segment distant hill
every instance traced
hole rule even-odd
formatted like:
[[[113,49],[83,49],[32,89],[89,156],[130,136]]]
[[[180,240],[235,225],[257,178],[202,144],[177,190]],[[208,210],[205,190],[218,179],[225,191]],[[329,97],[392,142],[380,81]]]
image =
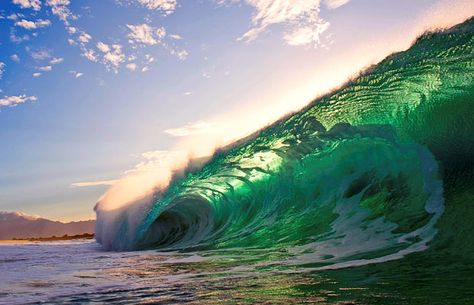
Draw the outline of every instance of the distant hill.
[[[19,238],[33,238],[57,236],[62,236],[66,234],[70,236],[88,233],[94,233],[95,220],[81,221],[64,223],[62,222],[49,220],[41,217],[28,215],[18,212],[0,212],[0,240]]]

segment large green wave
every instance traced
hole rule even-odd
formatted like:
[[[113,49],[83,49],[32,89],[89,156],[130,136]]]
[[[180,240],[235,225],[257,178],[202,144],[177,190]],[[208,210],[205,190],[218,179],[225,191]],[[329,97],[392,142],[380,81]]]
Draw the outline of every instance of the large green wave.
[[[474,198],[473,170],[474,166],[474,18],[450,29],[424,34],[408,50],[391,55],[339,89],[312,102],[308,107],[277,122],[253,136],[219,152],[201,168],[173,181],[166,191],[156,194],[153,204],[144,211],[145,216],[129,238],[123,233],[129,226],[125,217],[116,236],[106,243],[113,249],[156,248],[166,250],[232,251],[270,249],[284,252],[281,258],[287,263],[306,264],[319,268],[333,268],[398,259],[409,253],[425,250],[432,245],[449,249],[461,245],[450,231],[454,222],[466,222],[463,230],[474,232],[459,210],[467,208]]]

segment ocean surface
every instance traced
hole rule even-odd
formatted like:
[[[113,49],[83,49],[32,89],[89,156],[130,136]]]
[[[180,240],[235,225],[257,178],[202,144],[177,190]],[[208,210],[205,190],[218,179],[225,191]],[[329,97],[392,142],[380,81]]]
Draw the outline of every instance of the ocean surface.
[[[76,241],[72,242],[38,243],[0,246],[0,304],[180,304],[184,303],[197,304],[437,304],[474,304],[474,269],[472,263],[454,258],[450,260],[421,254],[388,263],[333,270],[311,271],[304,267],[279,268],[270,262],[286,254],[275,251],[230,251],[226,253],[165,253],[154,250],[126,252],[105,252],[100,245],[90,241]]]
[[[48,243],[0,246],[0,303],[10,304],[43,301],[47,303],[111,303],[282,304],[388,304],[439,305],[474,304],[474,18],[450,29],[424,34],[407,50],[389,56],[337,90],[317,99],[299,112],[290,115],[249,137],[220,150],[207,162],[175,176],[169,185],[146,200],[139,200],[111,210],[104,202],[97,203],[96,242]]]

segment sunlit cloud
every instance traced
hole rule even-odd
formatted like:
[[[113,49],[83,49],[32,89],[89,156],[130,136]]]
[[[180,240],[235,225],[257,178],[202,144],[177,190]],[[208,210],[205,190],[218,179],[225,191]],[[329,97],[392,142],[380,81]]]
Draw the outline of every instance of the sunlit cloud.
[[[104,43],[100,42],[99,42],[97,46],[99,49],[103,54],[103,61],[109,69],[111,69],[117,72],[117,69],[120,64],[121,63],[125,61],[125,56],[123,52],[122,51],[122,46],[119,44],[108,45]]]
[[[117,180],[103,180],[101,181],[92,181],[80,182],[76,182],[71,184],[72,187],[89,187],[106,186],[110,186],[117,182]]]
[[[53,14],[57,16],[60,20],[64,22],[65,25],[69,25],[69,21],[77,19],[77,16],[73,15],[69,8],[70,0],[47,0],[46,4],[51,7],[51,10]]]
[[[90,61],[95,62],[97,61],[97,56],[95,51],[91,49],[84,49],[81,55]]]
[[[189,53],[185,50],[173,50],[172,49],[171,54],[175,55],[178,59],[183,60],[184,60],[188,57]]]
[[[317,45],[321,44],[321,36],[329,27],[329,22],[324,22],[326,23],[319,24],[312,27],[305,27],[299,28],[290,33],[286,33],[284,36],[285,41],[290,45],[297,46],[303,46],[313,44]]]
[[[101,52],[106,53],[110,51],[110,47],[106,44],[102,42],[98,42],[97,45],[97,47]]]
[[[13,0],[13,3],[18,5],[22,8],[30,8],[36,11],[39,11],[41,8],[41,4],[40,0]]]
[[[175,34],[170,34],[169,37],[175,40],[180,40],[183,38],[179,35]]]
[[[331,9],[335,9],[344,5],[351,1],[349,0],[326,0],[324,1],[327,8]]]
[[[72,26],[70,26],[66,28],[67,32],[70,34],[75,34],[77,32],[77,28]]]
[[[187,124],[184,126],[176,128],[166,129],[164,132],[175,137],[182,137],[200,134],[216,133],[215,125],[216,124],[203,121],[198,121],[198,122]]]
[[[2,98],[0,98],[0,106],[3,106],[14,107],[20,104],[28,102],[33,102],[37,101],[37,97],[35,96],[17,95],[19,96],[5,96]]]
[[[161,40],[166,36],[166,31],[164,27],[153,27],[147,24],[143,24],[133,25],[127,24],[127,27],[132,31],[128,34],[129,42],[132,43],[136,43],[150,45],[155,45],[161,42]]]
[[[36,72],[31,75],[36,78],[37,78],[41,76],[43,74],[39,72]]]
[[[137,69],[137,65],[134,63],[130,63],[126,65],[126,68],[131,71],[135,71]]]
[[[321,0],[292,0],[282,1],[260,0],[241,0],[238,2],[243,2],[251,6],[255,9],[252,19],[253,26],[237,40],[249,42],[254,40],[271,26],[280,24],[284,25],[287,29],[284,34],[283,38],[287,44],[297,46],[312,46],[316,47],[322,45],[321,36],[328,28],[330,24],[320,17],[320,10]],[[341,0],[337,1],[329,1],[334,8],[345,4],[341,2],[348,0]],[[232,3],[237,2],[232,0],[224,1],[219,3]]]
[[[147,58],[139,58],[143,55],[137,46],[145,47],[149,46],[160,45],[172,55],[184,61],[188,56],[188,51],[176,45],[183,38],[177,34],[168,35],[165,26],[153,26],[149,24],[150,17],[145,18],[146,23],[132,24],[125,24],[129,32],[124,36],[132,46],[130,47],[123,44],[124,37],[115,35],[106,39],[114,42],[108,44],[100,37],[93,37],[74,22],[81,18],[85,15],[74,12],[70,0],[12,0],[22,8],[29,8],[40,11],[43,3],[47,15],[56,17],[61,21],[68,36],[65,40],[68,44],[79,48],[81,56],[90,61],[102,64],[110,71],[117,73],[121,67],[134,71],[139,69],[137,64],[141,64],[143,72],[149,70],[151,66]],[[15,27],[10,27],[10,40],[18,44],[29,40],[39,34],[35,32],[28,34],[17,34],[15,29],[21,29],[33,30],[49,26],[53,23],[47,19],[34,19],[39,13],[25,11],[25,13],[13,13],[1,18],[13,20]],[[166,17],[177,9],[178,5],[176,0],[116,0],[117,3],[140,6],[150,10],[161,12]],[[50,57],[44,52],[37,52],[31,55],[36,60],[44,60]],[[134,55],[137,60],[127,60]],[[117,34],[123,33],[117,29]]]
[[[79,42],[84,43],[88,43],[92,38],[92,36],[87,33],[83,32],[79,35],[78,40]]]
[[[141,161],[132,169],[125,171],[124,174],[129,174],[133,173],[150,171],[155,170],[168,164],[170,160],[174,160],[176,157],[180,156],[184,153],[180,151],[157,150],[153,151],[148,151],[140,154]]]
[[[39,19],[35,21],[31,21],[23,19],[20,21],[15,22],[15,25],[23,28],[29,30],[38,29],[36,28],[46,27],[51,25],[51,21],[49,20]]]
[[[62,58],[58,58],[56,57],[54,58],[50,61],[51,66],[52,65],[54,65],[62,63],[65,60]]]
[[[163,13],[167,15],[173,13],[176,8],[177,4],[177,0],[136,0],[139,4],[151,10],[159,10],[163,12]]]

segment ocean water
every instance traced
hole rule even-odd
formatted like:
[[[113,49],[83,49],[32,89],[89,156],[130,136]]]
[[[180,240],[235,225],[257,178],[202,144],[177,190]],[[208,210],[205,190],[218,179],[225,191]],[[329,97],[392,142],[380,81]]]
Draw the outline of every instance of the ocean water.
[[[333,270],[309,271],[304,267],[276,268],[271,262],[285,254],[271,251],[233,251],[221,254],[196,252],[185,253],[171,252],[164,253],[154,250],[126,252],[105,252],[100,245],[90,241],[76,241],[72,242],[41,243],[0,246],[0,304],[217,304],[440,304],[474,304],[474,269],[472,263],[455,258],[449,259],[420,254],[388,263]]]
[[[175,177],[167,188],[156,192],[150,200],[140,200],[114,210],[105,209],[101,201],[97,206],[96,244],[91,242],[1,246],[0,302],[10,303],[42,300],[53,303],[114,303],[279,304],[474,304],[474,18],[452,28],[423,35],[408,50],[391,55],[339,89],[316,100],[301,111],[288,116],[248,138],[220,150],[202,166]]]

